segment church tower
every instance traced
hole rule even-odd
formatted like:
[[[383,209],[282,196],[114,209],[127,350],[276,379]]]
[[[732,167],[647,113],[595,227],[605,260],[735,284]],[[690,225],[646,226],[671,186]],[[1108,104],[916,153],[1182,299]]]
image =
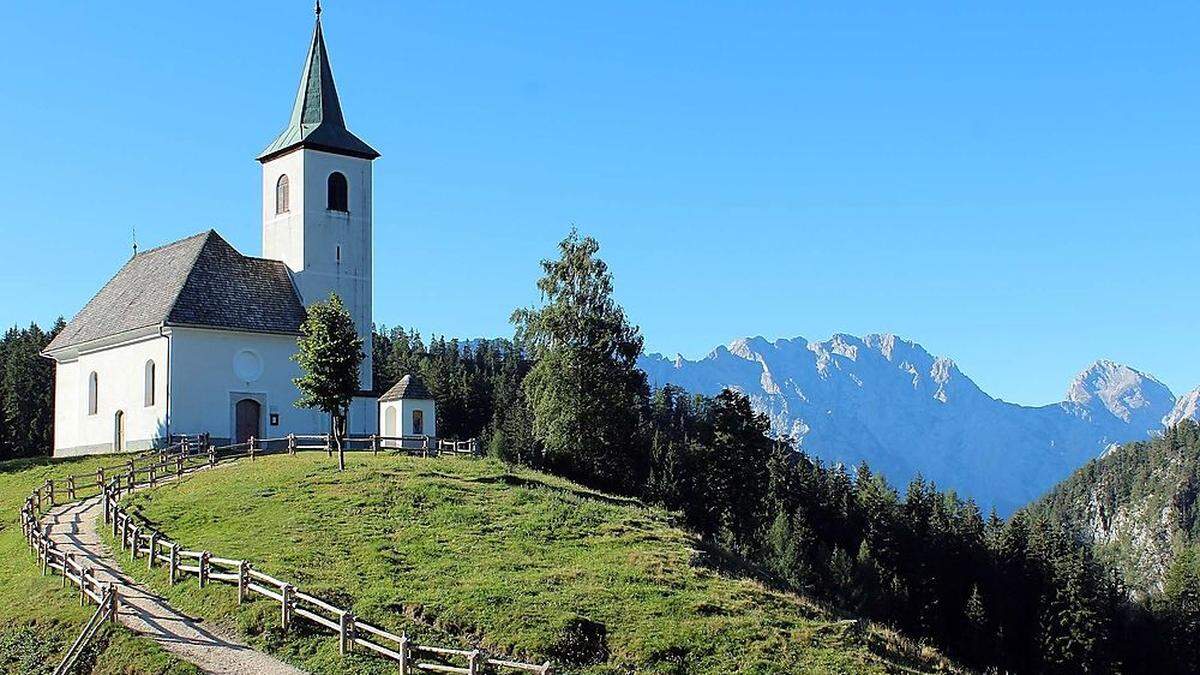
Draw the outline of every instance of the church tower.
[[[364,343],[365,359],[360,377],[361,390],[369,391],[373,388],[371,364],[372,339],[372,162],[381,155],[347,129],[334,83],[323,34],[318,3],[315,29],[288,126],[257,158],[262,167],[262,189],[263,257],[287,263],[305,306],[328,298],[333,291],[339,295],[354,319]]]

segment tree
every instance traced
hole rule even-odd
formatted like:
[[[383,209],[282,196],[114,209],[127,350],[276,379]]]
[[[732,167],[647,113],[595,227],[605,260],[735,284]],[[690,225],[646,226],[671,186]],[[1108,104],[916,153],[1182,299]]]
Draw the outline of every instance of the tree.
[[[353,319],[338,296],[333,292],[327,301],[315,303],[308,308],[306,318],[302,325],[297,352],[292,358],[300,364],[303,375],[294,381],[302,395],[295,403],[299,407],[320,409],[330,415],[331,432],[339,458],[339,469],[344,469],[344,454],[342,436],[345,432],[349,406],[354,395],[359,389],[359,369],[364,359],[363,340],[359,337]]]
[[[48,333],[32,322],[26,329],[11,328],[0,340],[0,458],[50,454],[53,442],[53,423],[55,367],[53,362],[41,356],[41,352],[55,335],[65,327],[65,323],[60,317]]]
[[[538,282],[542,306],[516,310],[512,316],[519,343],[529,348],[536,363],[522,384],[532,413],[533,435],[544,449],[544,460],[550,470],[595,486],[632,495],[640,489],[648,469],[648,458],[640,439],[640,423],[648,392],[645,375],[635,364],[644,344],[638,328],[629,323],[622,308],[614,301],[612,276],[603,260],[598,257],[599,243],[574,231],[559,244],[560,258],[542,261],[543,276]]]
[[[1200,553],[1195,546],[1188,546],[1179,552],[1168,570],[1160,603],[1160,610],[1168,627],[1168,640],[1177,660],[1178,672],[1197,672],[1200,668]]]

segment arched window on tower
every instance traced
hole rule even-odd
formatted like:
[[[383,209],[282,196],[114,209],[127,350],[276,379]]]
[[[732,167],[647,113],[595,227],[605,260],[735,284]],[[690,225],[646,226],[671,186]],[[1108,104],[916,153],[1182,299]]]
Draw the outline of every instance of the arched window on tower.
[[[276,189],[276,214],[282,214],[289,211],[289,180],[286,174],[280,176],[277,182]]]
[[[346,177],[341,172],[333,172],[328,179],[328,190],[327,209],[333,211],[348,212],[348,185]]]
[[[88,383],[88,415],[96,415],[98,411],[98,374],[94,371],[90,373]]]
[[[148,360],[145,365],[144,384],[144,407],[151,407],[155,405],[156,369],[155,364],[153,360]]]

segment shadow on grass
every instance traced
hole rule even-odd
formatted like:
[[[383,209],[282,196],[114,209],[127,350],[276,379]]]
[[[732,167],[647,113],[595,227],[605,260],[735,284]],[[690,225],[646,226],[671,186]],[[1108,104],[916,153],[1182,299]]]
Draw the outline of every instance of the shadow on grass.
[[[645,507],[644,503],[636,498],[611,495],[583,488],[572,488],[538,479],[533,477],[521,476],[508,472],[500,474],[470,478],[465,478],[434,471],[431,475],[467,482],[486,484],[502,484],[513,487],[536,488],[548,489],[568,493],[581,498],[593,500],[616,506]]]

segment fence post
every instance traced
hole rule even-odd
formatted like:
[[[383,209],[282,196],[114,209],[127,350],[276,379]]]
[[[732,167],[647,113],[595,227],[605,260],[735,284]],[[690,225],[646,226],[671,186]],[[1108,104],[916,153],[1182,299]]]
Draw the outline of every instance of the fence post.
[[[541,675],[553,675],[554,669],[550,661],[547,661],[542,665],[541,670]]]
[[[152,569],[154,565],[156,556],[157,546],[157,541],[160,534],[156,531],[152,530],[149,539],[149,554],[147,560],[147,565],[148,569]]]
[[[43,539],[41,543],[41,572],[43,576],[47,574],[48,570],[49,546],[49,540]]]
[[[127,474],[127,490],[131,492],[133,491],[136,481],[136,471],[133,465],[132,460],[130,463],[130,467]]]
[[[176,584],[178,569],[178,551],[179,547],[177,543],[172,542],[170,546],[169,559],[168,563],[169,567],[169,584],[172,585]]]
[[[68,493],[68,497],[71,502],[75,501],[76,497],[75,483],[74,476],[70,475],[67,479]]]
[[[62,563],[63,567],[62,574],[61,587],[66,588],[70,568],[70,564],[74,561],[74,553],[69,552],[64,554]]]
[[[330,434],[324,434],[325,444],[325,448],[327,452],[327,456],[332,457],[332,442]]]
[[[110,602],[109,617],[110,621],[114,623],[117,621],[117,616],[119,608],[119,602],[116,584],[110,583],[108,586],[108,595],[106,599]]]
[[[352,635],[354,623],[354,617],[352,613],[348,611],[344,611],[340,614],[339,621],[339,651],[340,655],[344,656],[351,651],[352,643]]]
[[[176,473],[177,477],[182,477],[183,473],[184,461],[184,455],[180,454],[176,459]]]
[[[203,551],[200,555],[198,567],[199,569],[198,579],[199,588],[204,588],[206,585],[209,568],[209,558],[212,554],[207,551]]]
[[[86,590],[88,578],[92,573],[92,568],[87,567],[85,568],[81,568],[80,575],[80,591],[79,596],[80,606],[86,606],[86,598],[87,600]]]
[[[131,562],[135,560],[138,552],[139,528],[135,525],[131,531],[130,558]]]
[[[149,467],[149,478],[150,486],[154,487],[156,483],[156,469],[157,463],[152,463]]]
[[[121,541],[121,548],[126,548],[129,536],[130,526],[130,520],[127,514],[125,515],[122,526]]]
[[[238,571],[238,601],[239,605],[244,603],[247,592],[248,577],[249,567],[249,563],[243,560],[239,562]]]
[[[289,584],[284,584],[281,589],[281,627],[284,632],[288,631],[290,624],[290,607],[292,599],[293,587]]]
[[[296,455],[296,438],[294,433],[290,433],[288,436],[288,451],[290,455]]]
[[[51,508],[52,507],[56,506],[56,502],[55,483],[53,479],[47,479],[47,486],[50,503]]]
[[[98,467],[96,472],[97,480],[98,485],[104,486],[105,482],[105,472],[103,467]]]
[[[113,531],[112,534],[114,538],[117,538],[120,530],[119,519],[119,512],[115,502],[115,500],[112,505],[111,522]]]
[[[255,459],[256,440],[252,435],[248,440],[248,448],[249,456],[252,461]]]
[[[210,444],[207,447],[208,460],[210,467],[216,466],[216,460],[215,447]]]
[[[399,656],[399,670],[401,675],[408,675],[409,671],[409,640],[405,632],[401,637],[399,644],[399,648],[398,652]]]
[[[468,669],[469,675],[480,675],[481,671],[481,658],[482,654],[480,650],[476,649],[468,656]]]

